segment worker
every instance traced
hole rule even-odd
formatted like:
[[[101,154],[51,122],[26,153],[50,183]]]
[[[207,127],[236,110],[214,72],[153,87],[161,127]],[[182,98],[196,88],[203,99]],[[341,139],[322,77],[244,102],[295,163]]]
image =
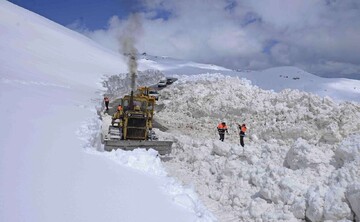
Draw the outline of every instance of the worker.
[[[223,143],[225,136],[225,131],[228,135],[228,128],[225,122],[221,122],[223,123],[219,123],[217,127],[217,129],[220,137],[219,141],[220,139]]]
[[[107,110],[109,110],[108,105],[109,107],[109,98],[108,97],[104,97],[104,101],[106,109]]]
[[[240,134],[239,132],[240,138],[240,144],[243,148],[244,146],[244,137],[246,136],[246,132],[247,128],[245,124],[240,125],[239,123]]]
[[[118,111],[114,113],[112,117],[112,125],[114,125],[115,121],[115,120],[120,119],[120,123],[122,123],[121,120],[123,116],[123,110],[121,105],[118,105],[117,110]],[[121,126],[119,123],[119,127]]]

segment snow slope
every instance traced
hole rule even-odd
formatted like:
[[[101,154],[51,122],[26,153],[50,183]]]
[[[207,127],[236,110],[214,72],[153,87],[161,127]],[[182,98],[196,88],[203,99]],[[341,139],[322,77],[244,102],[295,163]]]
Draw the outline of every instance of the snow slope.
[[[105,50],[88,39],[76,33],[6,1],[0,1],[0,132],[0,221],[150,221],[193,221],[212,216],[196,202],[197,197],[191,189],[182,187],[174,180],[168,177],[155,153],[116,153],[120,161],[114,161],[106,153],[94,152],[93,147],[100,147],[98,138],[100,125],[96,111],[100,106],[104,90],[101,86],[103,75],[107,75],[125,72],[127,68],[121,57]],[[134,170],[145,164],[153,167],[149,170],[144,169]]]
[[[279,92],[284,89],[297,89],[299,90],[313,93],[323,97],[325,96],[329,96],[336,100],[343,101],[347,100],[360,102],[360,91],[359,80],[346,79],[342,78],[325,78],[317,76],[295,67],[277,67],[259,71],[243,70],[232,70],[211,64],[204,64],[181,60],[163,56],[140,55],[140,69],[156,69],[162,71],[166,76],[181,75],[194,75],[208,73],[220,73],[231,76],[236,76],[250,80],[253,84],[258,86],[263,89]]]
[[[143,70],[150,69],[154,69],[162,71],[164,74],[169,75],[177,74],[190,75],[209,72],[210,73],[215,73],[220,71],[229,73],[233,72],[229,69],[211,64],[204,64],[176,59],[170,57],[164,56],[155,56],[143,54],[143,55],[139,56],[139,62],[140,64],[139,69]]]
[[[243,72],[239,72],[238,76],[251,80],[253,84],[258,86],[263,89],[272,90],[279,92],[286,88],[299,90],[313,93],[323,97],[328,96],[336,100],[343,101],[347,100],[360,102],[360,91],[359,80],[346,79],[342,78],[323,78],[306,72],[296,67],[277,67],[261,71]]]

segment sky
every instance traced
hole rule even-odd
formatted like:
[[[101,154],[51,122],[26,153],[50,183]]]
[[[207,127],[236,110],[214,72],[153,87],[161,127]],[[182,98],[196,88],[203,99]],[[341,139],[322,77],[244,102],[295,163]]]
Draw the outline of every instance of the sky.
[[[138,0],[104,0],[100,1],[94,0],[62,0],[64,1],[56,0],[9,0],[11,2],[43,16],[62,25],[67,25],[72,23],[75,21],[79,21],[91,30],[103,28],[106,28],[108,21],[110,17],[116,15],[120,18],[126,18],[129,13],[139,10],[138,7]]]
[[[35,221],[39,222],[56,221],[118,221],[131,222],[194,221],[201,222],[224,221],[302,221],[306,219],[313,221],[352,221],[360,219],[360,135],[360,103],[350,102],[338,103],[328,96],[333,94],[347,100],[359,100],[359,96],[353,98],[353,93],[359,93],[359,80],[324,79],[302,71],[294,67],[282,67],[259,72],[244,72],[230,71],[216,66],[152,56],[146,56],[139,60],[139,67],[145,72],[139,72],[138,81],[145,85],[151,85],[157,82],[163,74],[154,68],[160,68],[176,74],[177,82],[160,91],[161,96],[159,102],[162,108],[154,118],[169,129],[166,133],[154,128],[160,140],[170,140],[174,142],[172,157],[162,162],[154,150],[137,149],[131,152],[124,151],[104,152],[101,142],[101,133],[111,121],[111,116],[103,112],[103,95],[107,92],[123,93],[129,85],[124,73],[128,70],[125,57],[104,48],[87,38],[5,1],[0,2],[0,123],[0,221]],[[246,121],[248,128],[244,150],[238,144],[237,123]],[[230,128],[224,143],[220,142],[215,126],[224,119]],[[247,75],[259,81],[254,85],[246,79]],[[115,84],[109,84],[107,90],[102,83],[107,79]],[[275,90],[264,90],[258,87],[264,85]]]
[[[360,38],[360,2],[356,0],[268,0],[264,1],[236,0],[192,0],[174,1],[168,0],[106,1],[99,2],[94,0],[86,1],[32,1],[19,0],[12,1],[61,24],[84,34],[103,45],[115,51],[122,50],[118,40],[127,23],[131,13],[137,13],[141,19],[141,32],[136,34],[136,46],[138,51],[156,55],[169,56],[178,58],[219,65],[234,69],[247,69],[256,70],[279,66],[295,66],[317,75],[331,77],[344,77],[360,79],[360,46],[358,42]]]

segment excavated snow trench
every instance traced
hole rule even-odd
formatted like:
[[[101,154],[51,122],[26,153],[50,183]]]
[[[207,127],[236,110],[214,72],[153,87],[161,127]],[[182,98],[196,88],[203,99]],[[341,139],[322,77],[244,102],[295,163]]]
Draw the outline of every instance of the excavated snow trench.
[[[106,94],[109,98],[117,98],[110,101],[109,106],[109,110],[106,110],[104,104],[102,104],[103,110],[98,110],[99,117],[102,122],[102,135],[101,140],[103,144],[103,136],[108,134],[108,128],[111,123],[111,119],[112,115],[116,112],[117,106],[120,104],[121,98],[130,89],[126,87],[121,87],[128,85],[128,78],[123,75],[119,75],[117,76],[112,76],[107,80],[103,82],[104,87],[107,87],[108,91]],[[167,87],[159,88],[156,83],[149,81],[150,78],[153,81],[157,78],[163,78],[163,74],[156,70],[147,70],[142,72],[138,72],[138,78],[141,85],[149,85],[150,82],[150,88],[159,91]],[[155,114],[153,122],[153,128],[159,130],[163,132],[167,131],[168,129],[157,121],[157,118]],[[162,104],[156,104],[155,108],[155,112],[158,112],[163,109],[164,105]],[[162,156],[162,160],[166,162],[169,158],[168,155],[166,156]],[[172,83],[176,81],[176,78],[172,78]]]
[[[130,82],[129,74],[121,74],[119,75],[115,75],[108,77],[108,79],[103,82],[103,86],[108,89],[106,95],[110,98],[118,98],[113,101],[110,100],[109,109],[110,110],[106,111],[103,105],[104,112],[98,111],[98,115],[102,121],[105,113],[111,117],[112,114],[116,112],[117,105],[118,105],[121,97],[126,94],[130,92]],[[139,86],[150,85],[151,88],[159,91],[160,90],[165,89],[157,87],[158,81],[162,78],[164,78],[164,74],[157,70],[146,70],[144,71],[138,71],[137,78],[137,82]],[[162,131],[167,131],[167,128],[159,123],[156,119],[156,115],[155,114],[153,125],[154,128],[157,128]],[[163,104],[157,104],[154,111],[159,112],[164,106]],[[177,78],[172,78],[172,82],[176,82]]]

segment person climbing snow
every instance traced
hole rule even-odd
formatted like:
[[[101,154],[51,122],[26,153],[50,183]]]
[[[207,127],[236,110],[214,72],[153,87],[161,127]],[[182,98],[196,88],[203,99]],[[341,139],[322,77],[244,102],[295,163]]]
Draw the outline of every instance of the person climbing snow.
[[[108,105],[109,107],[109,98],[108,97],[104,97],[104,101],[106,109],[107,110],[109,110]]]
[[[223,123],[219,123],[217,127],[217,128],[220,138],[219,140],[224,141],[225,135],[225,131],[228,135],[228,128],[225,122],[221,122]]]
[[[244,146],[244,137],[246,136],[246,132],[247,128],[245,124],[240,125],[239,123],[240,134],[239,132],[240,138],[240,144],[243,148]]]

